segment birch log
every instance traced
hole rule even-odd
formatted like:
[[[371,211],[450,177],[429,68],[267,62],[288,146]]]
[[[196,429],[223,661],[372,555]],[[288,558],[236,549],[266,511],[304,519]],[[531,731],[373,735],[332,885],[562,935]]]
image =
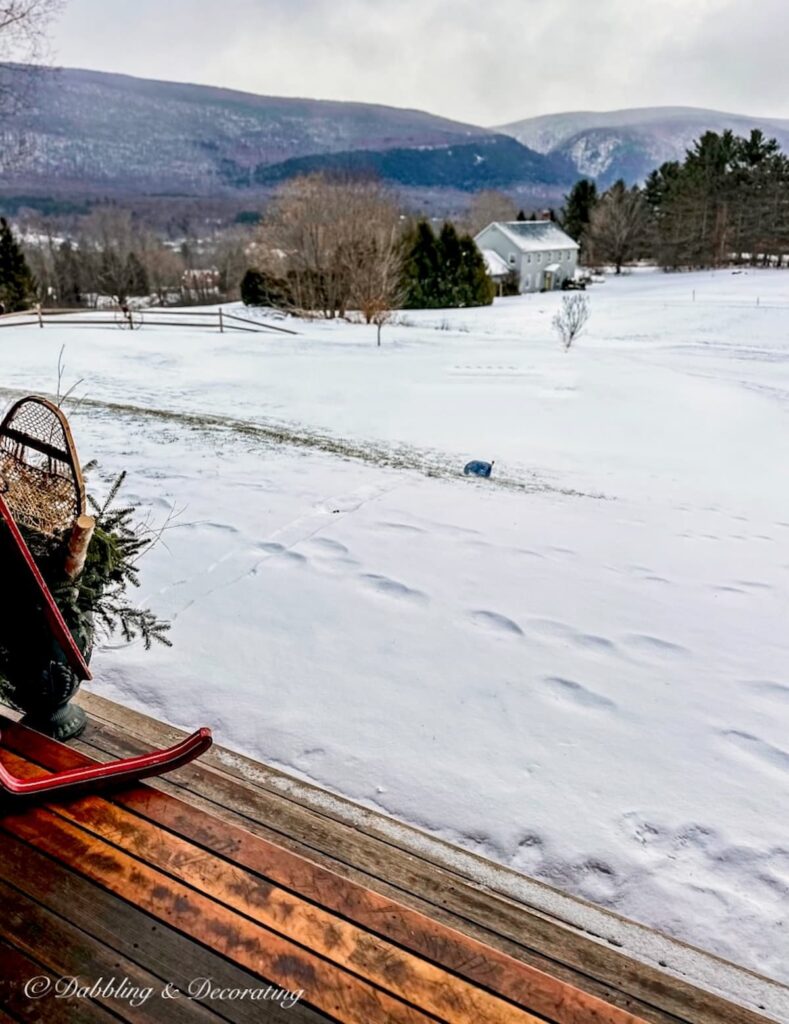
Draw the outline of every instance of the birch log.
[[[96,523],[94,517],[82,514],[75,520],[69,541],[65,565],[66,576],[70,580],[74,580],[80,575],[84,568],[88,550],[95,528]]]

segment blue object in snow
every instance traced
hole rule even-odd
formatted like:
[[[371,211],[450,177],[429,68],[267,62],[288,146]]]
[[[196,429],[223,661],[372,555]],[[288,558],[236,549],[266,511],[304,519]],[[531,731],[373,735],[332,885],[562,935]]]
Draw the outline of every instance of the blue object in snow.
[[[464,475],[473,475],[485,478],[490,478],[494,462],[489,462],[474,460],[465,465],[464,470]]]

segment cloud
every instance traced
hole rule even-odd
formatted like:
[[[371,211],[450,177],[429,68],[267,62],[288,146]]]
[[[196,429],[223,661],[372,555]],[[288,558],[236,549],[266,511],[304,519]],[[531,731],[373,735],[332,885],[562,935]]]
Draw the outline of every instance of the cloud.
[[[60,63],[167,79],[207,83],[268,94],[343,99],[420,108],[472,123],[494,124],[555,111],[657,105],[709,106],[736,112],[789,117],[789,66],[782,61],[782,44],[789,28],[789,4],[781,0],[594,0],[386,0],[206,0],[72,0],[57,28],[55,42]]]

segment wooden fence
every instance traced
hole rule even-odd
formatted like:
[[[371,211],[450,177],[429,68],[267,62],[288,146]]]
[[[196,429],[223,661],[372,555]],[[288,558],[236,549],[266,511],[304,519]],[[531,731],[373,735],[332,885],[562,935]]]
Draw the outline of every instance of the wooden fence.
[[[216,329],[221,333],[232,331],[255,333],[276,333],[294,336],[298,333],[291,329],[266,323],[223,310],[175,309],[152,307],[141,309],[121,307],[92,311],[80,309],[43,309],[38,307],[31,310],[0,315],[0,328],[19,326],[37,326],[42,329],[48,324],[58,324],[62,326],[112,326],[124,330],[137,330],[145,326],[208,329]]]

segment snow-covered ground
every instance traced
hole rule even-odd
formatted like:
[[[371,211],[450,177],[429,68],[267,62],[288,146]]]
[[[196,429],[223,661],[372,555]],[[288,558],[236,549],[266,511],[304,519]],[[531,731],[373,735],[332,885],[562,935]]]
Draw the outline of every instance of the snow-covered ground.
[[[174,623],[174,650],[106,649],[95,658],[96,691],[185,727],[210,723],[221,742],[442,835],[462,846],[789,982],[789,741],[789,273],[635,274],[591,289],[591,326],[569,354],[562,352],[550,326],[560,295],[501,300],[491,309],[407,314],[376,350],[374,328],[344,324],[298,324],[299,338],[158,329],[13,328],[0,333],[0,393],[53,390],[59,348],[66,344],[67,379],[86,378],[71,420],[83,459],[99,459],[90,484],[99,492],[122,466],[130,471],[126,494],[163,520],[174,504],[181,513],[143,565],[143,600]],[[492,481],[468,480],[459,473],[468,458],[496,459]]]

